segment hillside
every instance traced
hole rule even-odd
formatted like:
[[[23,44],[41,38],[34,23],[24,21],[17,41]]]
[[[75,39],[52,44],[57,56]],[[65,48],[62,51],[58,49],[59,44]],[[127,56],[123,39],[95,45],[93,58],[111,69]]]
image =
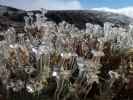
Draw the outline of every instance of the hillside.
[[[98,24],[102,26],[104,22],[109,22],[113,23],[118,26],[120,25],[124,27],[131,23],[133,23],[133,19],[126,16],[121,15],[117,14],[110,13],[108,12],[104,12],[89,10],[66,10],[60,11],[62,10],[57,11],[53,10],[55,11],[47,11],[49,12],[45,15],[49,18],[47,19],[50,20],[57,22],[55,23],[58,23],[64,20],[72,24],[74,24],[79,28],[85,28],[85,23],[89,22],[94,24]],[[23,17],[25,16],[27,12],[22,10],[10,7],[4,6],[0,6],[0,30],[4,30],[8,28],[10,26],[14,26],[18,31],[22,31],[22,29],[24,25],[24,21]],[[35,13],[39,12],[41,11],[32,11]]]

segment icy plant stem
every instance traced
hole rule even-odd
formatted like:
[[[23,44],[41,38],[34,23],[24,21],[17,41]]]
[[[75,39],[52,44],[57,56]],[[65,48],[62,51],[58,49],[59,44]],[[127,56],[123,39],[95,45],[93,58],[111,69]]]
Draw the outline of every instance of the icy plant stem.
[[[21,67],[20,57],[19,52],[19,48],[17,47],[16,49],[17,55],[16,55],[18,63],[18,66]]]
[[[57,86],[55,91],[54,100],[57,100],[57,95],[59,88],[59,80],[56,79],[56,82]]]
[[[55,100],[60,100],[60,95],[63,89],[64,83],[64,78],[63,80],[59,80],[57,83],[57,88],[55,92]],[[60,83],[59,84],[59,82],[60,82]]]
[[[61,88],[60,86],[59,93],[57,95],[57,100],[60,100],[60,95],[63,90],[64,84],[64,78],[61,83]]]
[[[87,96],[92,88],[92,84],[89,84],[89,89],[87,84],[86,88],[85,86],[86,92],[86,93],[84,97],[84,100],[87,100]]]

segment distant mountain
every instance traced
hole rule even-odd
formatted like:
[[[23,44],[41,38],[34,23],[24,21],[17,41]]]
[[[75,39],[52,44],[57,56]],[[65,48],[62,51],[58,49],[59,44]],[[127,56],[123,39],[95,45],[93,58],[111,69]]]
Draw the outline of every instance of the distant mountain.
[[[0,5],[0,30],[6,30],[9,26],[13,26],[18,29],[18,28],[22,29],[20,28],[24,26],[24,22],[23,17],[26,12],[22,10],[10,7]]]
[[[67,11],[67,10],[65,11],[49,11],[47,15],[46,15],[48,18],[57,22],[64,20],[65,20],[70,23],[74,24],[78,27],[81,28],[85,28],[85,23],[90,22],[88,23],[98,24],[102,26],[103,26],[103,23],[106,22],[110,22],[115,24],[116,25],[126,26],[131,23],[133,23],[133,19],[123,15],[111,13],[109,12],[104,12],[92,10],[78,10],[74,11],[76,10],[70,11],[71,10]]]
[[[56,22],[57,23],[58,23],[64,20],[72,24],[74,24],[79,28],[85,28],[85,23],[90,22],[88,23],[98,24],[102,26],[104,22],[110,22],[115,24],[116,25],[120,25],[124,27],[126,27],[128,24],[133,23],[133,19],[123,15],[111,13],[109,12],[104,12],[92,10],[61,10],[57,11],[53,10],[54,11],[50,10],[46,15],[48,18],[48,20],[51,20]],[[24,21],[23,17],[25,16],[27,12],[26,11],[15,8],[4,6],[0,5],[0,30],[6,30],[9,26],[13,26],[19,31],[23,31]],[[40,13],[40,11],[31,11],[35,13]]]

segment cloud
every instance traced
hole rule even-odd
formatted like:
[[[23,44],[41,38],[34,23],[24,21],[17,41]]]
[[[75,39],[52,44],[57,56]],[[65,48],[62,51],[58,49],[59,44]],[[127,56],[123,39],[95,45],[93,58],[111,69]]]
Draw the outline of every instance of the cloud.
[[[131,6],[129,7],[127,7],[115,9],[106,7],[98,8],[92,8],[92,10],[104,11],[116,13],[122,14],[127,16],[133,18],[133,7]]]
[[[61,10],[59,9],[64,10],[66,10],[75,9],[73,10],[77,9],[75,10],[80,9],[82,8],[79,0],[47,0],[47,4],[46,8],[48,9],[57,10]],[[42,0],[42,1],[43,1],[44,0]]]
[[[52,10],[66,10],[75,9],[73,10],[78,9],[82,9],[80,2],[80,0],[2,0],[4,1],[0,1],[0,4],[11,6],[22,9],[30,10],[44,8]]]

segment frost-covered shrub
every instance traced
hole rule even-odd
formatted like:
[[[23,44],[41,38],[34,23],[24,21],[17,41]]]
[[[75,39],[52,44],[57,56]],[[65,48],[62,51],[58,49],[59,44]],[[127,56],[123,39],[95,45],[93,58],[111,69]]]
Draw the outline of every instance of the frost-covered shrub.
[[[108,79],[101,78],[99,74],[102,74],[101,70],[104,66],[101,60],[105,57],[105,59],[109,60],[109,56],[115,56],[114,51],[117,49],[119,51],[124,48],[129,48],[133,46],[132,25],[129,25],[129,29],[125,29],[120,27],[116,27],[111,23],[108,22],[104,23],[104,27],[90,23],[86,23],[86,29],[81,30],[76,27],[75,26],[64,21],[58,24],[51,21],[47,21],[46,15],[47,11],[43,9],[41,14],[36,14],[36,20],[33,19],[33,13],[29,11],[26,17],[24,17],[25,21],[24,33],[17,33],[13,27],[9,28],[4,34],[5,40],[1,41],[0,44],[1,49],[0,52],[1,59],[0,64],[0,77],[3,85],[6,89],[11,90],[15,92],[21,91],[22,89],[26,89],[26,91],[32,94],[36,93],[36,92],[40,93],[43,89],[49,87],[48,79],[54,77],[57,83],[57,87],[54,95],[55,99],[61,99],[66,98],[63,94],[64,92],[69,95],[71,94],[71,90],[76,89],[75,85],[79,86],[81,94],[83,93],[85,94],[84,99],[86,97],[92,88],[93,84],[95,83],[101,86],[102,83],[99,81],[102,79],[108,81]],[[110,80],[117,80],[118,78],[111,76],[110,71],[109,70]],[[75,95],[79,95],[78,91],[74,91]],[[121,77],[121,72],[120,75],[116,70],[117,75]],[[109,46],[105,44],[111,44]],[[71,81],[73,78],[74,82]],[[112,82],[110,86],[112,86]]]

